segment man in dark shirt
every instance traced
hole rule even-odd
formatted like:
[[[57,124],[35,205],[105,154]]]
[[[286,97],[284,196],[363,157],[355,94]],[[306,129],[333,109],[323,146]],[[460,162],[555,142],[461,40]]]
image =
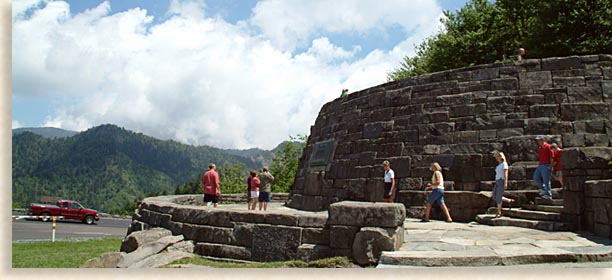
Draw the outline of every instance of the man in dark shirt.
[[[544,140],[544,136],[539,135],[535,138],[538,144],[539,148],[538,152],[539,154],[539,164],[536,169],[534,175],[534,179],[538,187],[541,191],[539,195],[546,199],[551,199],[552,197],[550,182],[553,164],[553,152],[550,145]]]

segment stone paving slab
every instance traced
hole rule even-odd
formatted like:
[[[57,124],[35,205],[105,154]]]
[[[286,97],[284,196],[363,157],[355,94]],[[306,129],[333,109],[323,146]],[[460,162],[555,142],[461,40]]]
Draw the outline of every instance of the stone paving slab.
[[[405,219],[405,244],[396,252],[383,252],[378,267],[399,266],[429,267],[436,266],[497,266],[501,265],[510,266],[544,263],[606,262],[612,261],[612,240],[605,239],[586,232],[549,232],[540,230],[508,226],[490,226],[473,223],[447,223],[440,221],[434,221],[427,223],[422,223],[415,219]]]

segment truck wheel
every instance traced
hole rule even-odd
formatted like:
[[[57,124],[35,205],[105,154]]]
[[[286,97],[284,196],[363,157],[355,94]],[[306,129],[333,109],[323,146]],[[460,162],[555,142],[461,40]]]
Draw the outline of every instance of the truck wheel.
[[[48,222],[50,219],[50,213],[46,212],[43,212],[43,214],[42,212],[40,216],[43,217],[39,219],[44,222]]]
[[[94,223],[94,217],[91,215],[87,215],[83,221],[85,223],[90,225]]]

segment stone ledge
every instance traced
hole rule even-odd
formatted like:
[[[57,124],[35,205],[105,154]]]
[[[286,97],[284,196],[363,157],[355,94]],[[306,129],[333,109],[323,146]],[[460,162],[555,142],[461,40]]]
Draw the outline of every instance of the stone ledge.
[[[345,201],[336,203],[330,205],[329,212],[329,218],[328,223],[331,225],[339,225],[365,227],[395,227],[403,225],[406,214],[406,210],[404,205],[399,203],[380,203],[364,202]]]

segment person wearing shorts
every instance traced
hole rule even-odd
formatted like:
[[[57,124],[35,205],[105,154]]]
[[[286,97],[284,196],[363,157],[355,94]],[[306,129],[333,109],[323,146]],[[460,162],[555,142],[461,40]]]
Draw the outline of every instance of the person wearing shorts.
[[[432,191],[427,199],[425,215],[421,222],[429,222],[429,218],[431,209],[433,204],[437,202],[440,206],[446,216],[446,222],[452,222],[452,220],[448,209],[445,204],[444,199],[444,182],[443,177],[441,172],[442,168],[436,161],[430,165],[430,170],[434,172],[431,180],[432,182],[427,184],[426,190],[431,189]]]
[[[214,207],[218,207],[218,204],[220,199],[219,176],[215,170],[217,165],[211,163],[209,166],[209,170],[203,175],[202,180],[202,184],[204,191],[204,200],[203,198],[204,205],[208,205],[208,203],[213,203]]]
[[[393,203],[395,199],[397,191],[395,179],[394,172],[390,167],[390,162],[385,160],[383,163],[383,167],[385,171],[384,176],[384,182],[385,188],[383,198],[384,198],[384,202],[388,202]]]
[[[563,185],[563,168],[561,162],[561,158],[563,150],[555,143],[551,143],[551,148],[553,152],[553,170],[552,174],[555,179],[559,181],[562,187]]]
[[[505,156],[503,152],[493,151],[492,153],[495,158],[498,162],[495,171],[495,183],[492,194],[493,199],[496,203],[498,212],[495,217],[498,218],[502,216],[502,206],[503,202],[509,203],[510,209],[515,200],[503,197],[504,192],[508,186],[508,175],[509,167]]]
[[[260,180],[256,171],[251,171],[252,180],[251,181],[249,197],[251,198],[253,202],[251,206],[250,210],[255,210],[258,202],[260,184]]]
[[[274,177],[270,173],[267,167],[263,167],[262,172],[260,175],[260,182],[261,188],[258,199],[260,203],[259,206],[259,210],[267,210],[267,206],[270,201],[271,185],[274,180]]]

